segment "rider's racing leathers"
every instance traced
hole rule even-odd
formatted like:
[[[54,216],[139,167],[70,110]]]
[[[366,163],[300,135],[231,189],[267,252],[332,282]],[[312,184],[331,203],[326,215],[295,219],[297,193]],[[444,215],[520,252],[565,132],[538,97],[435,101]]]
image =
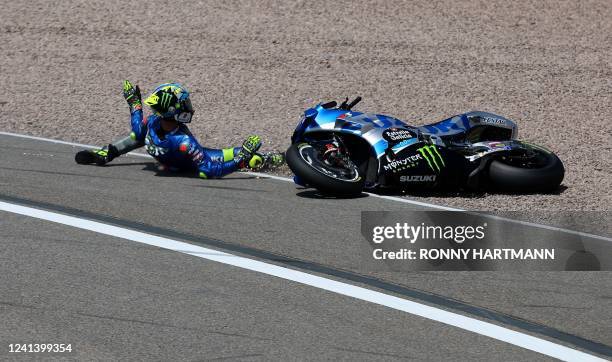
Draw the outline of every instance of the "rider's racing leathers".
[[[222,149],[210,149],[201,146],[185,124],[179,123],[178,127],[170,132],[164,132],[160,125],[161,117],[154,115],[143,118],[142,109],[132,109],[131,114],[131,125],[132,131],[130,136],[116,141],[112,143],[119,155],[123,154],[140,147],[145,146],[147,152],[169,170],[196,170],[201,178],[214,178],[221,177],[237,170],[241,165],[236,157],[242,148],[237,147]]]

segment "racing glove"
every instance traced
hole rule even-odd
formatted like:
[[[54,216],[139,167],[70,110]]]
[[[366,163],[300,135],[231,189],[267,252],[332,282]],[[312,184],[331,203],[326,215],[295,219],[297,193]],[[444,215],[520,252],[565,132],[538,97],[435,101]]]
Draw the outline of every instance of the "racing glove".
[[[118,149],[114,145],[110,144],[105,148],[94,150],[83,150],[78,152],[75,156],[75,161],[79,164],[90,164],[94,163],[99,166],[104,165],[120,155]]]
[[[259,136],[253,135],[250,136],[244,141],[240,150],[234,159],[237,164],[239,168],[245,168],[249,163],[261,146],[261,140]]]
[[[141,95],[140,91],[139,86],[134,86],[126,79],[123,86],[123,95],[130,108],[131,112],[142,109],[142,104]]]

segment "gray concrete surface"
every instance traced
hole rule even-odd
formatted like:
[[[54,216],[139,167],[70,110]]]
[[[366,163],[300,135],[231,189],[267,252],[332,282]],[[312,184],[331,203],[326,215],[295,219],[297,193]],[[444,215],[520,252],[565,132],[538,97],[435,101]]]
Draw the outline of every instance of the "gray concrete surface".
[[[612,343],[612,325],[610,288],[612,279],[607,272],[579,273],[494,273],[490,272],[442,273],[398,273],[364,270],[358,251],[362,244],[359,228],[360,210],[403,210],[413,206],[371,197],[345,200],[329,200],[304,197],[303,192],[290,183],[255,178],[239,173],[222,180],[203,180],[186,177],[166,177],[155,174],[153,162],[143,158],[123,157],[105,167],[83,166],[74,164],[73,155],[78,148],[0,135],[0,194],[87,211],[121,220],[128,220],[204,237],[313,262],[339,269],[353,271],[417,290],[429,292],[531,321],[608,345]],[[12,271],[21,258],[40,257],[35,246],[29,245],[20,258],[11,246],[22,232],[35,244],[49,239],[59,246],[49,257],[47,263],[64,256],[58,255],[64,245],[79,245],[71,234],[84,234],[73,230],[49,231],[52,235],[41,237],[46,229],[31,221],[2,215],[2,226],[7,243],[2,243],[8,263],[1,263],[8,270],[2,274],[6,281],[3,285],[15,295],[29,283],[36,283],[41,270],[24,273]],[[110,253],[92,270],[124,270],[112,276],[99,276],[97,282],[112,288],[128,288],[138,284],[138,277],[130,274],[129,263],[144,263],[151,258],[146,248],[126,244],[120,248],[112,246],[125,242],[115,240],[106,248],[104,243],[86,247],[94,256],[100,247]],[[81,307],[85,308],[92,298],[108,306],[106,317],[115,308],[120,308],[114,296],[86,294],[76,299]],[[125,247],[131,251],[128,265],[121,269],[115,260],[123,257]],[[311,298],[313,294],[301,287],[295,287],[301,290],[293,292],[296,299]],[[84,268],[90,263],[83,258],[70,262],[74,268]],[[304,304],[294,305],[289,301],[285,307],[297,314]],[[176,303],[195,303],[189,295],[177,298]],[[287,357],[291,349],[285,345],[280,353],[271,357]],[[166,262],[164,269],[183,268],[182,264]],[[412,335],[413,322],[398,325]],[[149,281],[164,283],[160,273],[154,273]],[[154,293],[148,300],[154,304],[165,300]],[[21,281],[16,288],[9,282],[14,274]],[[58,283],[70,283],[68,275],[58,276]],[[54,287],[43,288],[45,293],[57,293]],[[461,344],[461,337],[453,337],[451,344]],[[109,240],[96,236],[88,236],[87,240]],[[437,349],[437,343],[431,342],[425,349]],[[515,359],[513,351],[506,353],[504,357]],[[307,332],[315,335],[321,324]],[[487,358],[483,356],[465,355],[470,359]],[[244,296],[245,303],[255,295]],[[334,358],[338,356],[329,351],[329,358]],[[421,359],[425,354],[412,356]],[[182,260],[185,256],[173,256]],[[520,354],[516,359],[526,358]]]
[[[7,92],[0,100],[0,129],[90,143],[104,144],[128,131],[128,112],[120,93],[122,80],[128,78],[148,91],[162,81],[180,81],[190,87],[197,112],[192,129],[210,147],[238,144],[250,132],[262,134],[269,148],[286,148],[293,128],[303,110],[319,101],[358,95],[365,97],[358,109],[387,113],[419,125],[476,108],[501,114],[518,121],[521,138],[544,145],[557,152],[566,166],[565,190],[560,195],[543,195],[467,197],[460,195],[428,196],[437,202],[468,209],[537,209],[610,210],[612,203],[611,124],[607,115],[612,114],[612,4],[609,0],[567,1],[387,1],[229,1],[217,2],[183,1],[172,6],[144,1],[55,1],[9,1],[0,8],[1,85]]]
[[[5,353],[9,343],[73,343],[73,354],[66,356],[86,360],[214,360],[218,359],[263,361],[270,360],[490,360],[490,355],[515,360],[547,360],[543,356],[514,346],[397,311],[287,281],[177,253],[21,216],[2,213],[0,281],[0,315],[2,319],[0,356],[23,361],[23,356]]]

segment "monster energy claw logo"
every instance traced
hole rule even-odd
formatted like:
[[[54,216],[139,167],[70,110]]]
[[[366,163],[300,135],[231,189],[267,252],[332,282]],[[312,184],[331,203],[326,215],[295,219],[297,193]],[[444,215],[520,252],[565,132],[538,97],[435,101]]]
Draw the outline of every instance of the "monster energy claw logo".
[[[445,167],[445,165],[442,157],[437,149],[436,145],[427,145],[416,150],[424,157],[432,171],[440,172],[441,167]]]
[[[162,95],[160,104],[163,109],[167,108],[169,107],[172,96],[172,95],[168,93],[163,93]]]

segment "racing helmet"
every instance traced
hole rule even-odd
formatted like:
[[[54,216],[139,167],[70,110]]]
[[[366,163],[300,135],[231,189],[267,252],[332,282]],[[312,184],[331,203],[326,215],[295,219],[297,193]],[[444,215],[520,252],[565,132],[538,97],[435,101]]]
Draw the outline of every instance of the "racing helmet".
[[[155,114],[163,118],[171,118],[181,123],[190,123],[194,112],[190,99],[189,93],[184,87],[177,83],[166,83],[158,86],[149,97],[144,100],[144,103],[151,107],[151,108]]]

